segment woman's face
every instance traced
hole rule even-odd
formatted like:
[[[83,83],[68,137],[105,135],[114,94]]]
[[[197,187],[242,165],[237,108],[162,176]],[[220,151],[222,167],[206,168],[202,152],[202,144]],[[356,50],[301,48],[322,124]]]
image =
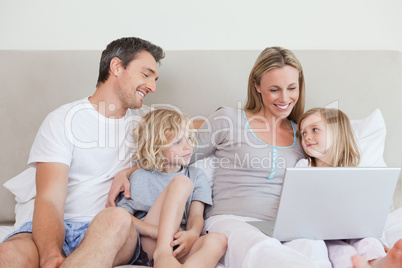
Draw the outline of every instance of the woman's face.
[[[259,85],[255,84],[256,90],[261,94],[265,111],[269,115],[276,119],[280,119],[288,117],[299,98],[299,73],[297,69],[286,64],[284,67],[273,69],[265,73],[262,77]]]

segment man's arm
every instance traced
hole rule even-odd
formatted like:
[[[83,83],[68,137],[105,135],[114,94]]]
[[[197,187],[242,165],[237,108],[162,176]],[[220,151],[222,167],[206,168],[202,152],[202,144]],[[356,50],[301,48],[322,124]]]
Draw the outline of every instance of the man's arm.
[[[58,262],[60,264],[64,258],[62,251],[65,237],[64,218],[64,207],[67,195],[68,181],[68,175],[69,167],[61,163],[37,163],[36,170],[36,187],[37,195],[35,201],[33,220],[33,239],[38,249],[40,258],[40,267],[57,267]]]
[[[105,206],[108,207],[116,207],[115,200],[120,193],[120,192],[124,191],[124,197],[128,199],[131,197],[129,178],[133,172],[139,168],[139,166],[137,165],[123,170],[116,174],[115,178],[113,180],[110,190],[109,190],[107,202]]]

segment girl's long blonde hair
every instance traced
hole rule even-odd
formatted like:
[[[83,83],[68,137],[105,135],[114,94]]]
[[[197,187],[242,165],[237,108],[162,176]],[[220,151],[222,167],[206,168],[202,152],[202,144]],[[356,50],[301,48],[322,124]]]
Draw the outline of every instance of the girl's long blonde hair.
[[[158,109],[150,112],[145,116],[143,117],[138,126],[134,131],[135,142],[137,146],[137,150],[132,159],[137,162],[140,167],[147,170],[156,171],[154,170],[162,171],[165,165],[166,161],[162,151],[172,145],[172,143],[180,139],[188,130],[190,142],[194,145],[196,138],[196,133],[193,127],[193,124],[189,117],[171,109]]]
[[[302,140],[302,136],[300,134],[302,121],[316,113],[320,113],[327,126],[327,130],[331,136],[332,143],[329,149],[328,165],[335,167],[357,167],[360,161],[360,154],[353,130],[352,129],[349,119],[346,114],[338,109],[328,108],[314,108],[304,113],[300,118],[298,124],[298,136],[301,144]],[[316,166],[315,158],[307,155],[309,165]]]

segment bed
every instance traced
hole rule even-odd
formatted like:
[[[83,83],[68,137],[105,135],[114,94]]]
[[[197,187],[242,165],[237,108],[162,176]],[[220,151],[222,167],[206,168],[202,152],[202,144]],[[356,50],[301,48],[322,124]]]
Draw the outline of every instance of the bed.
[[[402,53],[395,51],[342,51],[294,50],[303,66],[306,80],[306,109],[319,106],[337,107],[343,110],[355,123],[366,149],[364,155],[368,160],[385,163],[389,166],[402,166],[402,75]],[[31,144],[42,121],[49,112],[61,105],[91,95],[94,91],[97,78],[98,67],[101,51],[0,51],[0,109],[2,130],[0,134],[0,155],[1,185],[17,175],[19,185],[30,185],[26,180],[26,176],[30,171],[26,165]],[[248,74],[260,50],[208,51],[168,51],[160,67],[160,78],[157,84],[157,92],[147,97],[146,104],[156,107],[171,106],[177,107],[194,118],[202,120],[220,106],[243,107],[245,102]],[[4,187],[0,187],[0,240],[16,226],[30,217],[33,204],[34,188],[30,186],[33,192],[27,193],[23,196],[15,195]],[[402,188],[400,176],[385,230],[385,239],[391,247],[397,239],[402,238]],[[10,186],[14,192],[19,190],[14,184]]]

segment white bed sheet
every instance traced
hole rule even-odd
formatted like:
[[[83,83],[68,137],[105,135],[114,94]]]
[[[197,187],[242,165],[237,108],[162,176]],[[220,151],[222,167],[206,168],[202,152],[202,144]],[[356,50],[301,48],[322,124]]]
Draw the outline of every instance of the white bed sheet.
[[[0,244],[6,236],[14,230],[14,226],[0,226]]]
[[[395,243],[397,241],[402,238],[402,208],[400,208],[390,213],[388,217],[385,228],[385,237],[389,247],[392,247]],[[0,241],[3,241],[4,237],[15,229],[14,228],[13,226],[0,226]],[[120,266],[123,267],[135,267],[133,266],[127,265],[125,266]],[[223,268],[223,266],[219,265],[216,267]]]
[[[389,214],[389,215],[386,222],[385,231],[385,237],[388,244],[390,248],[400,239],[402,239],[402,207],[398,209]]]

